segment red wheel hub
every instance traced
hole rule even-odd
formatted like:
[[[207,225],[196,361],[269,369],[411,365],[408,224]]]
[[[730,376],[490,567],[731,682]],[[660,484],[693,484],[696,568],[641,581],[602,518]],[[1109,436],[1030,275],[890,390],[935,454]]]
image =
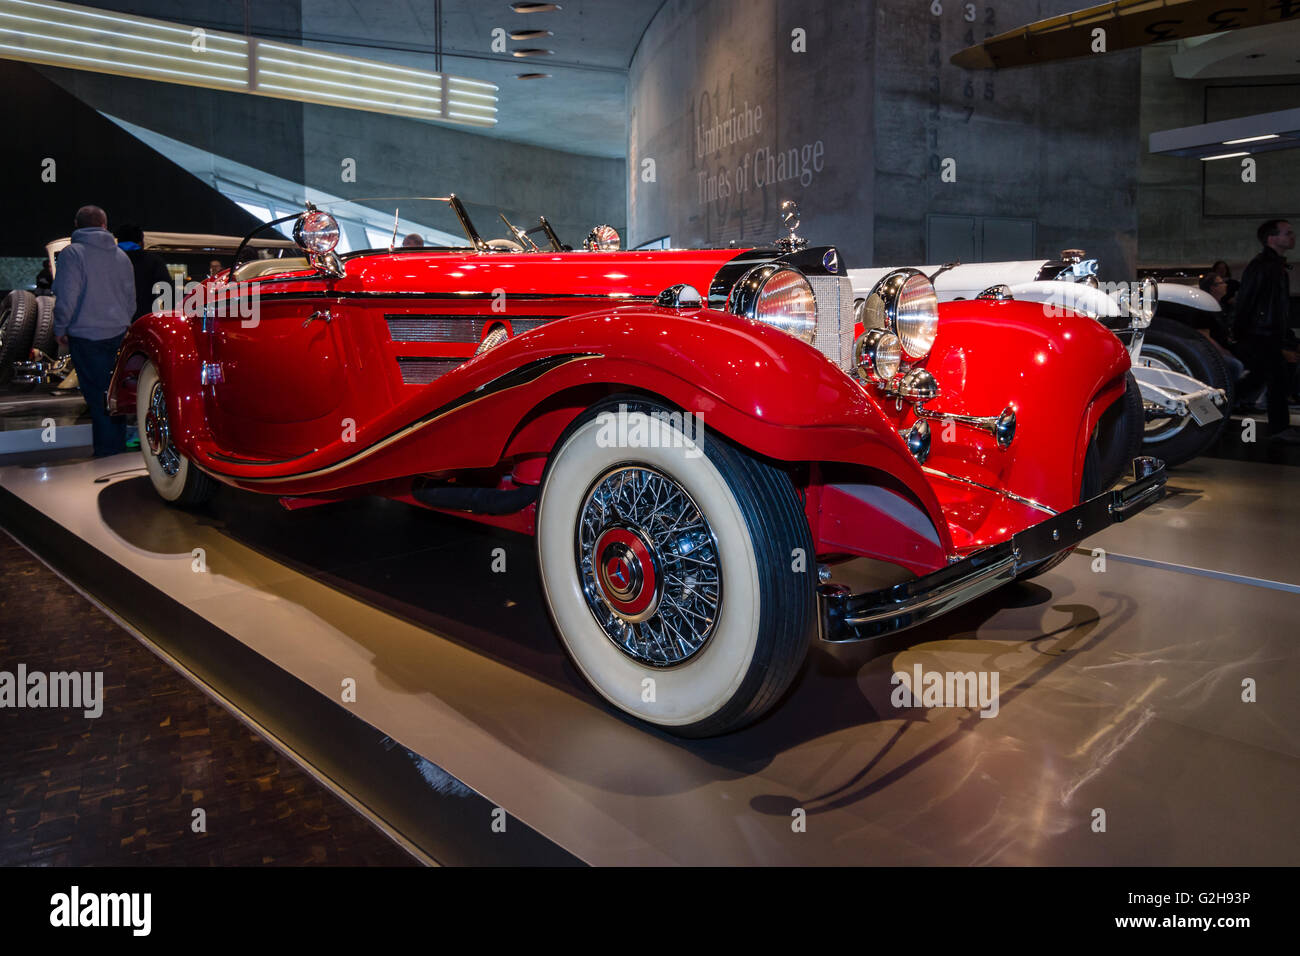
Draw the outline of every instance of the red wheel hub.
[[[594,568],[602,596],[613,610],[626,620],[638,621],[648,619],[657,608],[660,582],[657,567],[652,550],[641,536],[627,528],[610,528],[597,537],[593,550]]]

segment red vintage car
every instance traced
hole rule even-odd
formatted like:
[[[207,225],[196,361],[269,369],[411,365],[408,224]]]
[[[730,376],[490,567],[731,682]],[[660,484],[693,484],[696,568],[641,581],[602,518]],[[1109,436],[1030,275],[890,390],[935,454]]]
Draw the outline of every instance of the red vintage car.
[[[1136,459],[1133,482],[1110,492],[1097,464],[1108,450],[1103,415],[1123,395],[1129,358],[1116,337],[1092,319],[1067,313],[1048,323],[1037,304],[994,299],[939,304],[926,276],[902,269],[883,278],[855,316],[853,289],[835,248],[809,248],[793,231],[770,249],[617,251],[617,235],[604,226],[571,252],[547,225],[485,241],[456,197],[447,198],[468,236],[464,248],[392,248],[337,256],[338,227],[327,213],[309,206],[293,227],[303,256],[240,264],[177,311],[141,317],[124,340],[108,396],[114,412],[136,414],[149,477],[165,501],[198,506],[221,484],[279,497],[291,508],[373,493],[535,535],[543,590],[559,637],[581,673],[614,707],[679,735],[726,733],[755,719],[778,702],[799,671],[810,641],[858,641],[907,628],[1061,559],[1082,538],[1141,510],[1163,494],[1164,466],[1153,459]],[[891,584],[855,594],[842,571],[862,558],[896,566]]]

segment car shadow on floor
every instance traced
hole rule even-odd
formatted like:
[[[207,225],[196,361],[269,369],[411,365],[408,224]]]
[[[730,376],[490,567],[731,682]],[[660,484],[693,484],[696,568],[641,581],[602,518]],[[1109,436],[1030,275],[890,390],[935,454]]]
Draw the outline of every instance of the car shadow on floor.
[[[382,499],[362,498],[289,513],[272,498],[223,489],[206,509],[194,513],[172,509],[159,502],[146,477],[129,477],[106,484],[98,496],[103,522],[131,546],[149,552],[187,556],[199,540],[238,545],[356,599],[591,704],[593,720],[612,719],[694,756],[727,776],[758,773],[778,755],[834,733],[903,717],[905,722],[877,754],[882,759],[914,720],[925,720],[925,710],[901,713],[890,704],[894,658],[918,648],[953,650],[987,663],[1012,650],[1017,653],[1016,673],[1004,677],[1000,706],[1014,708],[1017,696],[1051,674],[1076,651],[1096,645],[1133,613],[1128,607],[1102,617],[1091,605],[1070,601],[1068,579],[1048,575],[1058,594],[1033,581],[1009,585],[919,627],[862,644],[835,646],[813,644],[803,670],[782,702],[758,722],[722,738],[686,740],[649,728],[611,708],[589,688],[566,657],[550,623],[539,584],[532,538]],[[828,809],[862,797],[942,753],[959,735],[914,753],[885,777],[863,784],[876,760],[867,763],[859,777],[817,798]],[[1070,621],[1051,630],[985,627],[1000,614],[1018,609],[1064,611]],[[390,681],[416,692],[439,689],[412,683],[410,664],[372,643],[375,667]],[[1056,652],[1031,655],[1027,663],[1020,651],[1048,640]],[[223,563],[225,576],[240,580],[238,561]],[[249,574],[241,583],[258,590],[268,585]],[[974,712],[960,724],[968,730],[980,721]],[[505,572],[492,570],[503,556]],[[777,805],[755,808],[778,813]],[[366,635],[350,635],[366,645]]]

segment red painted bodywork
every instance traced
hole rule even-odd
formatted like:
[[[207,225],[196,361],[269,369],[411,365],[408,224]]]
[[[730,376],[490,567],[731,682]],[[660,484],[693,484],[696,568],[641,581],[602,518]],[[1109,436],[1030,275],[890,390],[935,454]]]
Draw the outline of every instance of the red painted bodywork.
[[[847,374],[810,346],[776,329],[712,308],[674,310],[653,304],[660,290],[685,282],[706,293],[719,269],[742,252],[736,250],[503,254],[429,250],[369,254],[346,261],[346,276],[335,280],[307,272],[262,277],[242,286],[205,285],[206,302],[140,318],[127,333],[108,397],[116,412],[134,411],[136,374],[146,357],[154,362],[167,389],[172,438],[181,454],[225,483],[306,506],[366,492],[409,501],[413,475],[505,488],[536,484],[556,438],[579,413],[612,392],[648,392],[686,411],[702,414],[708,429],[763,457],[786,463],[803,495],[819,556],[868,555],[923,572],[1043,519],[1043,512],[922,470],[897,433],[911,424],[911,411]],[[1090,319],[1068,315],[1045,323],[1041,309],[1028,303],[970,301],[941,304],[939,337],[926,362],[943,390],[933,409],[990,416],[1012,403],[1020,416],[1015,443],[1001,451],[981,432],[958,425],[953,441],[943,441],[938,424],[929,468],[1015,492],[1059,511],[1078,501],[1084,450],[1099,415],[1122,394],[1128,357],[1113,335]],[[476,358],[477,342],[393,341],[389,323],[420,316],[477,318],[476,335],[501,322],[512,336]],[[853,483],[882,486],[931,524],[921,533],[842,490]],[[457,360],[461,363],[428,384],[404,384],[400,360]],[[471,518],[532,533],[533,506],[515,515]],[[555,363],[545,371],[501,389],[502,378],[548,358]],[[233,296],[257,294],[256,322],[241,317]],[[203,363],[219,365],[221,382],[202,385]]]

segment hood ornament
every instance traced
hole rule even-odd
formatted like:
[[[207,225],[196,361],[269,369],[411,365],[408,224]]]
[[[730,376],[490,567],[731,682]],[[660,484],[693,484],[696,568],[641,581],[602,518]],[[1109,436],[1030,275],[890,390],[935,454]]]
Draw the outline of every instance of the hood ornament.
[[[779,238],[776,242],[777,247],[787,253],[799,251],[807,247],[809,241],[798,236],[797,231],[800,224],[800,216],[797,204],[793,201],[787,200],[781,203],[780,212],[780,219],[782,226],[788,230],[788,236]]]

